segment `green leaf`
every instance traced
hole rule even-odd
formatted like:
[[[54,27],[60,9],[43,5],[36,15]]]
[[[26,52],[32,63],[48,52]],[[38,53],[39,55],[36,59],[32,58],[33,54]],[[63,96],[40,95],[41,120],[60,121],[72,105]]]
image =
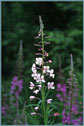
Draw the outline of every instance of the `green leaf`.
[[[24,107],[27,107],[25,108],[33,106],[37,106],[37,104],[31,104]]]
[[[41,99],[38,103],[38,107],[42,101]]]

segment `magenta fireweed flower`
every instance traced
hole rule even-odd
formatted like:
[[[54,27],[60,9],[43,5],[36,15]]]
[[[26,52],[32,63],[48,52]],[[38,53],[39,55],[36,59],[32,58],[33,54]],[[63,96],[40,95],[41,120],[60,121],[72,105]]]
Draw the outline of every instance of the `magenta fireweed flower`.
[[[83,117],[81,116],[79,116],[78,121],[82,123],[80,124],[83,124]]]
[[[79,107],[75,104],[73,104],[72,107],[72,111],[74,114],[78,114],[78,108],[76,107]]]
[[[19,81],[17,76],[15,76],[12,81],[11,86],[11,94],[15,94],[16,96],[17,97],[18,97],[20,92],[22,91],[23,85],[22,87],[23,81],[21,78]],[[15,88],[18,87],[18,89]]]
[[[17,112],[16,116],[18,121],[19,112],[18,114],[19,100],[18,102],[19,95],[22,90],[23,86],[23,80],[21,79],[19,80],[17,76],[15,76],[12,81],[11,86],[11,95],[12,93],[15,97],[16,103],[15,104],[17,105],[13,105],[16,107]]]
[[[60,91],[60,89],[62,86],[59,82],[57,85],[57,91]]]
[[[65,95],[66,97],[66,86],[67,85],[58,83],[57,86],[57,91],[60,91],[64,97]]]
[[[7,107],[8,106],[2,106],[1,109],[2,115],[5,116],[6,115]]]
[[[62,95],[58,93],[56,96],[60,101],[63,101],[64,99]]]
[[[67,85],[63,84],[58,83],[57,86],[57,90],[56,91],[60,93],[57,93],[56,97],[61,101],[64,101],[66,96],[66,86]]]

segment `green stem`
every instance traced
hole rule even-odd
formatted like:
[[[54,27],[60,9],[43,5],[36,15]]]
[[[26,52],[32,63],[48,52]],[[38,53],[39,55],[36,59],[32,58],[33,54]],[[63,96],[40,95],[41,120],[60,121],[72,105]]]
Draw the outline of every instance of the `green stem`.
[[[43,112],[44,124],[45,122],[45,89],[43,84],[42,87],[42,106]]]
[[[48,103],[47,107],[46,112],[45,124],[46,126],[48,123],[48,113],[50,105]]]
[[[46,85],[42,84],[42,93],[41,91],[42,99],[42,106],[43,112],[44,124],[45,122],[45,86]],[[42,31],[42,57],[43,61],[42,66],[42,74],[43,76],[43,72],[44,62],[44,45],[43,32],[43,28]]]

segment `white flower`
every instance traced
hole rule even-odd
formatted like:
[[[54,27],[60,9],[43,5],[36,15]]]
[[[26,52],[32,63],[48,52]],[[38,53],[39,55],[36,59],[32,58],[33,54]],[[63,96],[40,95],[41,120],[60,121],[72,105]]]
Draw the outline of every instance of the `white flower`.
[[[42,85],[38,85],[39,89],[39,91],[42,87]]]
[[[34,68],[36,68],[36,64],[34,62],[32,66]]]
[[[36,90],[32,92],[36,93],[34,94],[38,94],[39,90]]]
[[[52,69],[50,70],[48,70],[48,72],[50,75],[50,77],[54,78],[55,77],[54,70]]]
[[[35,98],[35,96],[30,96],[30,100],[34,100]]]
[[[45,84],[44,76],[42,74],[41,78],[41,82],[44,82]]]
[[[50,71],[50,74],[53,74],[54,70],[52,68]]]
[[[41,74],[37,74],[37,76],[33,79],[35,79],[37,83],[45,82],[43,74],[41,77]]]
[[[41,75],[42,74],[37,74],[37,79],[40,79]]]
[[[37,72],[36,67],[36,65],[34,63],[32,66],[32,72],[35,73]]]
[[[37,74],[36,81],[38,84],[40,82],[41,74]]]
[[[37,111],[39,108],[40,107],[35,107],[33,108]]]
[[[31,115],[36,115],[36,112],[32,112],[34,113],[31,113]]]
[[[51,104],[52,100],[53,99],[48,99],[47,102],[47,104]]]
[[[33,87],[29,87],[31,90],[35,88]]]
[[[31,75],[34,79],[35,81],[37,79],[37,75],[39,74],[36,73],[34,73]]]
[[[52,63],[52,61],[50,60],[47,61],[50,63]]]
[[[55,76],[55,74],[50,74],[50,77],[54,78]]]
[[[42,65],[43,61],[43,59],[41,58],[36,58],[36,64],[40,66]]]
[[[44,66],[43,70],[43,74],[44,73],[48,72],[50,67],[48,66]]]
[[[37,73],[37,70],[35,69],[32,70],[33,73]]]
[[[29,87],[31,90],[34,89],[35,85],[31,82],[30,83],[30,87]]]
[[[55,89],[54,84],[54,82],[50,82],[52,83],[48,82],[47,85],[48,85],[48,89]]]

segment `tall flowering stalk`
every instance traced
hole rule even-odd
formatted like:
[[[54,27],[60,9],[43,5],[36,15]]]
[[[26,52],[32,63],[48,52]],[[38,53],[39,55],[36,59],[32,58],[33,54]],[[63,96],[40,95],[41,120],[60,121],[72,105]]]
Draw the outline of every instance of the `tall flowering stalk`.
[[[23,74],[24,65],[23,60],[23,42],[24,41],[20,40],[20,46],[17,60],[16,67],[16,75],[20,78],[22,78]]]
[[[22,45],[22,41],[20,41],[20,45],[18,57],[16,67],[16,74],[13,78],[12,82],[11,83],[11,92],[10,92],[12,96],[11,95],[11,100],[14,95],[14,99],[16,100],[16,103],[13,104],[16,106],[17,113],[16,114],[16,120],[18,120],[19,116],[19,111],[18,113],[19,105],[19,97],[21,90],[22,92],[23,84],[23,78],[22,80],[23,69],[24,65],[23,67],[23,58]],[[13,102],[13,101],[12,100],[12,102]]]
[[[71,53],[71,69],[69,73],[70,78],[68,79],[69,89],[67,101],[68,101],[68,105],[70,106],[69,109],[69,123],[72,124],[73,124],[74,115],[77,114],[78,114],[78,89],[77,85],[78,85],[76,77],[74,73],[73,62],[73,57]]]
[[[51,68],[46,64],[52,63],[52,61],[51,60],[45,61],[46,59],[47,56],[48,58],[48,53],[45,51],[44,46],[50,44],[50,43],[45,41],[44,38],[48,38],[47,37],[44,33],[43,31],[44,27],[41,16],[39,16],[40,28],[40,30],[37,37],[34,38],[37,39],[41,39],[40,43],[39,41],[38,44],[35,44],[36,47],[41,47],[38,49],[39,53],[36,53],[36,55],[41,57],[36,58],[35,63],[33,63],[32,68],[32,76],[35,81],[34,83],[32,82],[30,82],[30,87],[29,87],[32,91],[33,89],[33,94],[31,97],[30,95],[30,100],[36,100],[34,99],[40,100],[36,95],[35,97],[35,95],[40,94],[41,91],[41,106],[40,107],[38,106],[34,107],[35,112],[32,112],[31,115],[40,115],[42,118],[43,116],[44,124],[48,124],[48,112],[50,107],[51,101],[52,103],[52,98],[47,99],[46,96],[46,92],[47,92],[52,89],[55,89],[54,84],[54,82],[47,82],[47,78],[49,77],[50,78],[54,78],[55,74],[54,75],[54,71],[53,69],[49,69]],[[39,109],[41,109],[42,114],[41,112],[41,114],[39,113],[38,112]],[[36,71],[38,70],[39,72]]]
[[[61,56],[59,54],[59,72],[57,73],[58,75],[58,79],[57,88],[56,92],[57,90],[57,95],[56,95],[58,99],[64,103],[65,102],[66,90],[66,85],[64,79],[64,77],[62,69]]]
[[[57,87],[57,91],[61,91],[62,92],[62,96],[61,94],[58,95],[57,93],[57,97],[58,97],[60,101],[63,101],[64,98],[64,109],[62,113],[63,117],[62,118],[62,123],[65,124],[69,124],[78,125],[82,124],[82,120],[83,122],[82,117],[80,112],[79,114],[80,105],[79,107],[78,96],[78,85],[76,77],[74,73],[73,62],[73,57],[71,53],[71,69],[69,73],[69,77],[70,76],[67,82],[68,84],[67,86],[65,85],[58,84]]]

